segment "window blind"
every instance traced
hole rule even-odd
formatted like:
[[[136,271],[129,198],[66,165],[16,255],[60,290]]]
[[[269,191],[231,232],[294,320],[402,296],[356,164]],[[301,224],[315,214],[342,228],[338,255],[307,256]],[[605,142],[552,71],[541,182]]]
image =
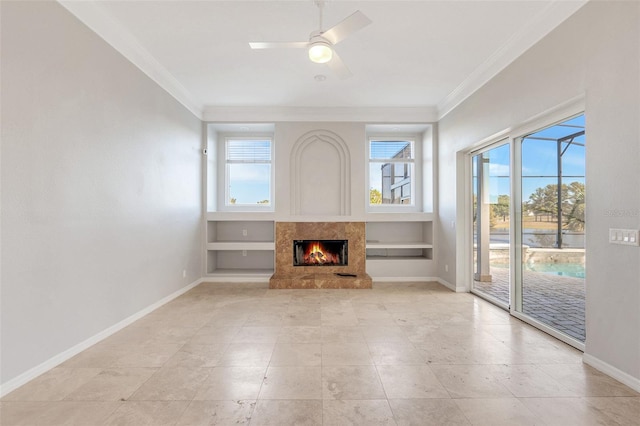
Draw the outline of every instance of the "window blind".
[[[250,140],[230,139],[226,141],[226,158],[228,163],[271,163],[271,140]]]

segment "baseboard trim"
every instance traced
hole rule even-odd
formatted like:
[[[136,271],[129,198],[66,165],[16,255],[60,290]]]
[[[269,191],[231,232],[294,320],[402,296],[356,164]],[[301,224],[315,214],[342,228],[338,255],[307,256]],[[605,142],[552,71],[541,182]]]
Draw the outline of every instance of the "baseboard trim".
[[[2,397],[62,363],[83,351],[117,332],[134,322],[169,302],[197,286],[205,280],[201,278],[160,300],[104,330],[64,351],[42,363],[30,369],[16,377],[0,385],[0,397]]]
[[[205,276],[202,280],[202,282],[217,283],[269,283],[270,277],[257,277],[248,275],[244,276],[225,276],[221,275],[219,276]]]
[[[601,372],[615,379],[636,391],[640,393],[640,378],[636,378],[601,360],[589,354],[585,353],[583,356],[583,362]]]
[[[456,286],[441,278],[435,278],[434,280],[446,287],[455,292],[461,292],[461,290],[456,288]]]
[[[437,281],[437,278],[433,277],[426,277],[422,276],[418,277],[378,277],[372,276],[373,282],[428,282]]]

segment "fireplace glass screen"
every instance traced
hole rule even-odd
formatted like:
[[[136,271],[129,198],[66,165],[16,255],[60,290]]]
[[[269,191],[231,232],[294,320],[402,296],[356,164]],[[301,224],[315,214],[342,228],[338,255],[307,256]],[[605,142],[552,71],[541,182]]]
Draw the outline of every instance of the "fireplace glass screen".
[[[293,266],[337,266],[348,265],[348,240],[294,240],[293,245]]]

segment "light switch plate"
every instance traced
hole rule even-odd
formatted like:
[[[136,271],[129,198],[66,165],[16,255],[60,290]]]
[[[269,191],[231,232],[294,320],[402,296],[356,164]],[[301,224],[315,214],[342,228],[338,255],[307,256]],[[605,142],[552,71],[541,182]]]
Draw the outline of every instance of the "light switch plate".
[[[628,245],[635,246],[640,246],[639,236],[640,231],[636,229],[627,229],[609,228],[609,242],[612,244]]]

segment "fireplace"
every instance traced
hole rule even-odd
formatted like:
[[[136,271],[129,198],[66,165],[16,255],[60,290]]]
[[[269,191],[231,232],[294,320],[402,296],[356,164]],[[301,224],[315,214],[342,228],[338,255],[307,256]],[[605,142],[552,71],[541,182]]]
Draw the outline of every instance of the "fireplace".
[[[365,222],[318,222],[306,221],[304,222],[275,222],[275,270],[268,286],[273,289],[332,289],[345,288],[356,289],[372,288],[372,280],[366,272]]]
[[[348,266],[348,240],[293,240],[293,266]]]

